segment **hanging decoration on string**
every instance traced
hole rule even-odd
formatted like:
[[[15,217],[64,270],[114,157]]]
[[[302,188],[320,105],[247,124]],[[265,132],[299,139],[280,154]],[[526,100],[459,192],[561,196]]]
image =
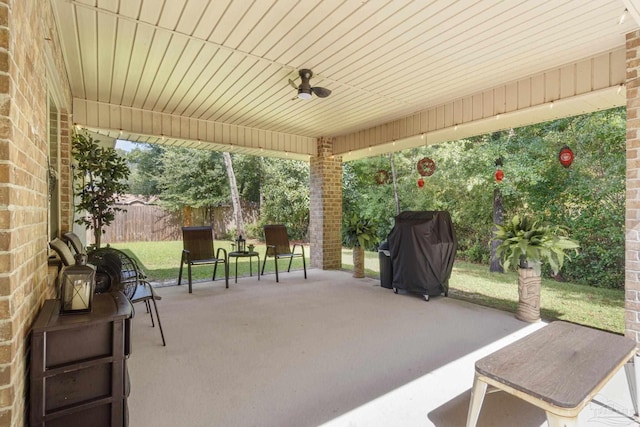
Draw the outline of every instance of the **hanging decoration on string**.
[[[417,181],[417,185],[419,188],[423,188],[425,183],[423,178],[421,176]]]
[[[495,161],[495,165],[497,169],[495,173],[495,178],[498,183],[502,182],[504,178],[504,173],[501,167],[502,167],[502,158],[497,158]]]
[[[389,181],[389,175],[387,171],[383,169],[381,169],[376,172],[375,177],[375,181],[378,185],[387,184]]]
[[[431,159],[427,157],[425,157],[418,161],[417,165],[417,169],[421,176],[430,176],[435,172],[436,166],[435,162]]]
[[[570,167],[574,159],[574,154],[570,147],[566,145],[561,148],[558,155],[558,158],[563,167],[568,168]]]

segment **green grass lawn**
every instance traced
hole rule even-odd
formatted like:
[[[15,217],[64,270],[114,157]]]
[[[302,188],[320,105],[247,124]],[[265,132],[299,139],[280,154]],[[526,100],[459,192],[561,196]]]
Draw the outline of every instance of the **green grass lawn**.
[[[183,246],[182,241],[164,241],[162,242],[135,242],[110,244],[114,248],[122,250],[137,261],[144,270],[150,280],[159,282],[176,281],[178,277]],[[232,281],[235,276],[236,260],[237,262],[238,277],[248,276],[251,268],[254,276],[262,266],[263,258],[265,251],[265,245],[252,241],[256,246],[255,250],[260,254],[260,263],[259,267],[255,256],[250,260],[246,258],[231,259],[229,273]],[[213,265],[201,265],[192,267],[193,280],[211,279],[213,271]],[[222,248],[231,253],[232,249],[230,241],[216,241],[214,245],[215,249]],[[265,274],[275,272],[274,258],[268,258],[265,268]],[[291,269],[302,269],[302,262],[301,257],[293,260]],[[289,263],[283,260],[279,262],[279,271],[285,271]],[[220,264],[216,274],[216,279],[224,277],[222,264]],[[305,256],[308,267],[309,265],[309,249],[305,246]],[[183,272],[183,284],[187,278],[186,263]],[[296,248],[296,254],[300,249]]]
[[[591,287],[565,282],[558,282],[544,279],[542,283],[541,309],[543,320],[565,320],[619,333],[624,332],[624,291]],[[450,280],[449,296],[515,313],[518,297],[516,271],[503,274],[488,272],[488,266],[456,261]],[[181,240],[167,242],[140,242],[112,244],[115,248],[123,250],[138,261],[152,281],[175,281],[178,275],[182,245]],[[377,252],[365,252],[365,274],[370,277],[379,277],[379,258]],[[212,272],[212,265],[193,267],[194,280],[210,279]],[[352,269],[352,252],[348,249],[342,249],[342,265],[344,269]],[[245,258],[238,258],[238,276],[249,275],[249,260]],[[216,248],[221,247],[231,251],[231,242],[223,241],[215,241]],[[265,246],[253,241],[261,257],[261,264],[265,250]],[[269,258],[264,272],[274,272],[273,258]],[[302,269],[302,261],[298,259],[293,262],[292,269]],[[232,261],[230,269],[231,281],[234,276],[235,265]],[[280,262],[280,271],[286,270],[286,262]],[[255,276],[258,267],[254,257],[253,270]],[[309,265],[309,250],[306,246],[307,267]],[[217,277],[223,277],[220,268]]]

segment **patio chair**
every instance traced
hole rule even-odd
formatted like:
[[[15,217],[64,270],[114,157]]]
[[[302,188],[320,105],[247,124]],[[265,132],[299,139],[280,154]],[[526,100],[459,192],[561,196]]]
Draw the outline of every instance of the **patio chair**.
[[[62,235],[64,241],[72,248],[73,248],[76,254],[87,254],[86,249],[81,241],[79,236],[73,232],[67,232]]]
[[[214,268],[212,278],[212,282],[215,278],[217,269],[219,263],[224,263],[225,284],[227,289],[229,287],[228,276],[229,278],[227,251],[223,248],[219,248],[215,252],[213,234],[213,230],[211,226],[188,226],[182,227],[183,237],[183,249],[181,258],[178,281],[177,285],[181,285],[183,265],[187,263],[189,293],[192,293],[192,265],[214,264]]]
[[[68,245],[59,238],[56,238],[49,242],[50,248],[55,251],[59,258],[63,266],[69,266],[75,264],[75,258]]]
[[[278,269],[278,259],[289,259],[289,263],[287,272],[289,272],[294,258],[301,257],[302,259],[305,279],[307,278],[305,254],[303,244],[295,244],[291,247],[286,226],[281,224],[275,225],[264,225],[264,232],[265,242],[267,247],[262,268],[262,274],[264,274],[264,270],[266,263],[268,257],[273,257],[275,266],[276,282],[279,282]],[[301,252],[295,252],[296,247],[300,247]]]
[[[143,302],[147,312],[150,315],[152,327],[155,327],[154,317],[151,308],[151,302],[153,304],[159,329],[164,347],[166,344],[156,301],[163,299],[156,292],[147,280],[147,276],[134,259],[130,257],[124,252],[114,248],[108,247],[103,247],[89,253],[88,257],[90,263],[96,266],[97,273],[96,277],[97,287],[103,292],[113,291],[118,290],[125,294],[132,304]]]

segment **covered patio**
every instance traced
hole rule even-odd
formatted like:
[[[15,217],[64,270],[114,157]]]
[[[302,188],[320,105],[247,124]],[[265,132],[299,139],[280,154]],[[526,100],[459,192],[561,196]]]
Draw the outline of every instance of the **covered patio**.
[[[277,284],[273,275],[265,275],[260,282],[254,277],[244,277],[226,290],[222,281],[197,283],[191,296],[184,287],[171,286],[157,289],[162,296],[161,313],[168,347],[162,347],[158,331],[152,329],[146,313],[138,308],[133,328],[133,352],[129,360],[132,393],[128,402],[132,426],[277,426],[281,427],[326,426],[424,426],[455,427],[465,425],[476,360],[542,327],[545,323],[529,324],[516,320],[512,314],[449,298],[434,298],[428,303],[416,296],[394,294],[374,279],[353,279],[350,272],[311,269],[307,280],[299,270],[282,276]],[[580,414],[580,426],[637,426],[623,369]],[[545,412],[506,393],[493,393],[485,398],[478,426],[546,426]]]
[[[75,125],[108,140],[118,139],[309,161],[311,264],[316,269],[308,281],[297,284],[287,277],[278,289],[267,283],[242,282],[227,291],[206,285],[189,297],[183,289],[166,288],[161,308],[168,341],[168,348],[159,348],[156,331],[147,331],[143,315],[135,321],[132,360],[131,425],[243,425],[254,425],[273,420],[272,425],[376,425],[411,425],[414,416],[426,425],[457,425],[465,418],[472,358],[532,329],[501,313],[446,298],[427,303],[408,297],[396,297],[366,281],[353,283],[341,271],[342,162],[619,106],[627,106],[626,336],[640,342],[640,159],[638,71],[640,67],[640,3],[636,0],[461,1],[285,0],[244,1],[228,0],[0,0],[0,426],[24,425],[28,416],[30,329],[45,300],[56,297],[55,273],[48,263],[48,241],[75,227],[70,140]],[[493,404],[491,395],[481,416],[483,425],[521,425],[525,421],[503,419],[502,407],[517,407],[514,401]],[[312,85],[332,90],[330,97],[303,99],[309,92],[298,76],[301,69],[313,69]],[[543,423],[543,416],[536,412],[527,420]]]

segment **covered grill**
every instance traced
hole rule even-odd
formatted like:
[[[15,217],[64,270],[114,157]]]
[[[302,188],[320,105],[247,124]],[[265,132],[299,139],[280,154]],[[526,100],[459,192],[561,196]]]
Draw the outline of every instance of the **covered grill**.
[[[453,225],[449,213],[445,211],[405,211],[395,217],[395,224],[388,237],[392,275],[392,287],[396,293],[400,290],[422,294],[427,301],[430,296],[443,294],[448,295],[448,283],[452,270],[457,248],[457,242]]]

